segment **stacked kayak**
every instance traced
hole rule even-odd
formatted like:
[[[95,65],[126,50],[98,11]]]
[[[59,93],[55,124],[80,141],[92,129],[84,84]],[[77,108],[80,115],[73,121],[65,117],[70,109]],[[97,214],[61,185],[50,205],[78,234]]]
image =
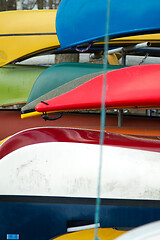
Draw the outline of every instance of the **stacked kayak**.
[[[36,114],[35,109],[36,105],[42,101],[45,101],[57,96],[61,95],[73,89],[77,88],[78,85],[88,81],[94,77],[101,75],[104,71],[103,64],[78,63],[60,63],[62,64],[57,64],[52,66],[48,68],[43,72],[39,76],[36,80],[31,91],[26,104],[21,110],[22,112],[22,118],[30,116]],[[117,69],[123,68],[123,66],[114,66],[112,65],[108,67],[108,71],[111,72]]]
[[[22,118],[35,115],[46,115],[52,112],[56,113],[68,112],[68,117],[57,127],[51,126],[40,118],[42,122],[38,122],[31,128],[27,126],[0,143],[0,238],[4,239],[9,237],[13,239],[11,232],[24,240],[35,239],[43,240],[63,237],[63,239],[72,238],[72,232],[79,230],[89,230],[93,227],[99,227],[102,235],[102,229],[106,229],[104,240],[111,234],[110,240],[135,227],[160,219],[159,171],[160,143],[158,135],[154,136],[141,136],[140,132],[136,135],[126,135],[104,132],[102,178],[99,187],[101,191],[101,204],[98,225],[95,224],[95,207],[99,174],[99,157],[101,134],[100,125],[88,121],[92,129],[88,130],[80,117],[78,120],[79,128],[63,127],[67,124],[73,125],[70,111],[89,110],[101,110],[102,94],[105,87],[105,107],[114,109],[133,108],[159,108],[160,102],[159,92],[160,88],[159,81],[160,65],[138,66],[133,67],[115,66],[108,66],[106,70],[102,65],[74,63],[64,63],[41,69],[36,78],[26,104],[21,110]],[[109,9],[107,0],[86,1],[62,0],[57,12],[52,10],[33,11],[25,12],[20,10],[15,19],[21,16],[23,21],[16,20],[2,29],[1,40],[3,47],[0,62],[2,66],[11,62],[21,60],[32,55],[45,53],[50,50],[59,53],[64,51],[69,52],[98,48],[101,42],[105,43],[107,11],[111,13],[108,25],[108,39],[121,45],[122,41],[127,42],[128,37],[141,42],[145,39],[151,39],[159,36],[160,24],[160,2],[148,0],[147,2],[136,0],[132,4],[125,0],[120,5],[118,0],[111,1]],[[3,22],[8,23],[5,19],[15,16],[14,12],[1,14]],[[89,237],[91,231],[87,231],[82,234],[75,234],[75,239]],[[18,98],[17,103],[24,103],[25,99]],[[13,47],[9,44],[12,39]],[[14,50],[19,46],[19,51]],[[145,35],[142,41],[141,35]],[[18,28],[13,27],[15,23]]]
[[[26,11],[22,10],[17,11],[8,11],[0,12],[0,22],[3,22],[0,27],[0,67],[14,61],[19,61],[30,57],[36,54],[41,53],[48,50],[58,48],[59,46],[59,42],[57,36],[56,30],[55,23],[56,14],[57,10],[28,10]]]
[[[159,96],[160,86],[159,80],[160,72],[160,64],[156,65],[143,65],[128,67],[109,72],[106,74],[99,74],[99,76],[92,77],[88,80],[81,83],[76,82],[77,84],[73,90],[70,86],[69,91],[63,92],[58,96],[57,96],[52,99],[38,104],[35,109],[39,112],[59,111],[76,110],[83,110],[100,109],[102,102],[102,94],[104,85],[104,81],[106,83],[105,102],[105,108],[110,108],[159,108],[160,104],[160,94]]]
[[[123,46],[129,46],[133,44],[136,44],[146,42],[150,42],[152,47],[159,47],[160,45],[160,34],[158,33],[154,33],[156,34],[148,34],[132,36],[117,38],[111,39],[109,42],[110,47],[114,47]],[[95,43],[95,45],[98,44],[98,43],[99,42]]]
[[[0,106],[9,106],[17,104],[25,104],[27,100],[35,80],[47,67],[41,66],[18,65],[14,64],[9,64],[0,68],[0,87],[1,91],[0,98]]]
[[[38,54],[45,54],[48,52],[54,53],[80,51],[79,49],[93,52],[99,49],[104,49],[104,39],[106,35],[106,30],[107,0],[96,1],[94,4],[90,0],[86,2],[85,0],[78,1],[75,5],[74,0],[63,0],[60,4],[58,10],[29,10],[25,11],[21,10],[17,11],[6,11],[0,13],[0,19],[3,24],[0,28],[0,67],[11,62],[22,60]],[[159,9],[160,5],[158,0],[154,1],[154,6],[150,0],[145,5],[144,2],[136,0],[135,4],[139,6],[133,16],[131,13],[133,8],[132,3],[125,2],[119,6],[118,0],[115,0],[111,5],[109,9],[110,13],[109,24],[109,30],[108,34],[110,39],[109,46],[119,46],[149,41],[155,46],[159,46],[159,31],[160,27],[159,20],[159,13],[154,9]],[[74,11],[69,11],[74,7]],[[150,18],[147,17],[149,12]],[[77,11],[79,15],[77,18]]]
[[[58,38],[60,43],[61,49],[65,49],[75,47],[79,47],[87,43],[88,45],[100,39],[104,39],[107,31],[109,39],[131,36],[147,34],[159,33],[160,25],[160,17],[158,9],[160,9],[160,2],[157,0],[154,1],[154,5],[152,0],[148,0],[147,3],[143,1],[136,0],[133,2],[129,2],[125,0],[119,4],[119,0],[113,0],[109,5],[109,0],[94,0],[94,5],[92,0],[84,1],[86,0],[77,1],[75,5],[75,0],[62,0],[59,6],[56,17],[56,29]],[[106,18],[108,17],[107,13],[109,13],[109,19]],[[107,30],[107,23],[108,25],[108,33]],[[132,13],[134,8],[134,14]]]
[[[99,156],[99,147],[100,131],[65,128],[43,127],[25,130],[17,133],[3,142],[0,148],[0,213],[1,236],[4,237],[12,228],[12,232],[21,233],[24,240],[31,239],[34,234],[39,239],[48,239],[57,237],[71,231],[76,231],[76,227],[87,229],[94,223],[95,205],[97,194],[97,187]],[[159,220],[160,212],[159,179],[159,170],[160,144],[158,137],[149,139],[134,136],[127,136],[119,134],[105,133],[104,137],[103,156],[103,162],[101,188],[101,208],[98,226],[102,228],[113,228],[119,230],[130,229],[152,221]],[[42,232],[39,227],[44,227]],[[18,217],[14,220],[18,212]]]
[[[83,0],[79,1],[75,4],[73,0],[63,0],[60,4],[58,10],[33,10],[5,11],[0,13],[0,19],[3,24],[0,28],[0,67],[14,61],[20,61],[22,60],[38,54],[54,53],[82,51],[86,49],[87,52],[92,52],[102,50],[104,50],[104,39],[106,35],[106,26],[107,0],[102,0],[99,2],[98,0],[93,4],[91,0],[87,1]],[[139,6],[133,16],[131,13],[133,8],[132,3],[125,2],[119,6],[118,0],[116,0],[110,5],[109,34],[109,47],[121,46],[125,46],[143,42],[151,42],[155,46],[159,46],[159,31],[160,27],[159,20],[159,13],[154,9],[159,9],[160,4],[158,0],[154,1],[154,6],[150,0],[145,5],[144,2],[136,0],[135,4]],[[74,11],[69,11],[74,7]],[[147,17],[149,12],[150,18]],[[77,12],[79,13],[77,18]]]

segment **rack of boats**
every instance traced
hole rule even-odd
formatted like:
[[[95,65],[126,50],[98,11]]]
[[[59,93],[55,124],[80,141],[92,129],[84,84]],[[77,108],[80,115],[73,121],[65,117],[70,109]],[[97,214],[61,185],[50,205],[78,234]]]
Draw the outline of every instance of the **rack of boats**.
[[[62,63],[51,66],[31,66],[16,64],[22,60],[36,55],[83,52],[105,54],[104,47],[106,43],[106,25],[107,11],[110,11],[108,38],[108,46],[109,50],[120,48],[112,53],[113,58],[119,63],[118,56],[125,58],[127,54],[152,54],[156,47],[156,55],[159,56],[159,41],[160,17],[159,13],[160,5],[158,0],[154,2],[150,0],[145,4],[141,1],[136,0],[137,7],[132,15],[132,3],[119,5],[117,0],[107,9],[108,1],[96,0],[93,6],[92,0],[85,1],[61,0],[58,10],[14,11],[0,13],[0,19],[6,24],[0,27],[0,88],[2,92],[0,96],[0,224],[0,238],[15,239],[37,239],[41,240],[55,238],[63,240],[70,238],[87,239],[94,237],[94,228],[98,227],[98,234],[101,239],[112,240],[129,230],[145,224],[160,220],[160,196],[159,192],[160,144],[159,110],[160,102],[160,64],[139,65],[135,66],[109,64],[104,68],[104,64],[82,63]],[[95,222],[95,209],[97,194],[100,142],[102,130],[101,121],[101,111],[104,86],[105,96],[106,123],[104,131],[102,175],[101,186],[101,201],[98,226]],[[8,108],[15,105],[22,106],[15,110]],[[145,48],[141,48],[139,43],[146,43]],[[133,114],[138,111],[144,114]],[[151,114],[153,108],[156,115]],[[150,116],[147,114],[150,109]]]

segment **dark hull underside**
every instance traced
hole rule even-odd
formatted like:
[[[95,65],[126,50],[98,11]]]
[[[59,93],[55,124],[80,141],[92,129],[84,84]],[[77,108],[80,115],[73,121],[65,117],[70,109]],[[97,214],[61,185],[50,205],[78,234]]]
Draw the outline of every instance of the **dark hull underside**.
[[[16,196],[0,196],[0,239],[6,239],[7,234],[19,234],[20,239],[27,240],[31,239],[46,240],[67,233],[67,228],[77,226],[87,225],[94,222],[95,206],[96,200],[91,198],[80,198],[62,197]],[[134,200],[112,199],[101,199],[100,216],[100,228],[115,228],[120,230],[129,229],[151,222],[158,220],[160,220],[160,201],[148,200]]]

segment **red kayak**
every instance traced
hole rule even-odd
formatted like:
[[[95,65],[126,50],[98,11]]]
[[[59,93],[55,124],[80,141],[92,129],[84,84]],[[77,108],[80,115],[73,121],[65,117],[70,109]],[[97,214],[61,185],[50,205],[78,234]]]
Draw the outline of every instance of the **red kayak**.
[[[120,69],[110,72],[106,74],[102,74],[80,85],[72,90],[65,93],[47,101],[39,103],[36,107],[36,111],[40,112],[59,111],[73,110],[96,109],[100,109],[102,100],[102,92],[104,85],[104,79],[106,82],[107,86],[106,90],[105,103],[106,108],[135,108],[139,107],[144,108],[158,108],[160,105],[160,67],[159,63],[154,65],[145,65],[133,66]]]

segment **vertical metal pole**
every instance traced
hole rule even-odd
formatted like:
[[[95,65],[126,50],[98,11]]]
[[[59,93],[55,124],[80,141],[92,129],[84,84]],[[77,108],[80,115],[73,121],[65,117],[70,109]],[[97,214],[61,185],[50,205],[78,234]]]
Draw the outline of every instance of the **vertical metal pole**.
[[[126,53],[122,48],[122,65],[126,65]]]
[[[122,127],[123,123],[123,109],[119,109],[118,112],[118,127]]]

